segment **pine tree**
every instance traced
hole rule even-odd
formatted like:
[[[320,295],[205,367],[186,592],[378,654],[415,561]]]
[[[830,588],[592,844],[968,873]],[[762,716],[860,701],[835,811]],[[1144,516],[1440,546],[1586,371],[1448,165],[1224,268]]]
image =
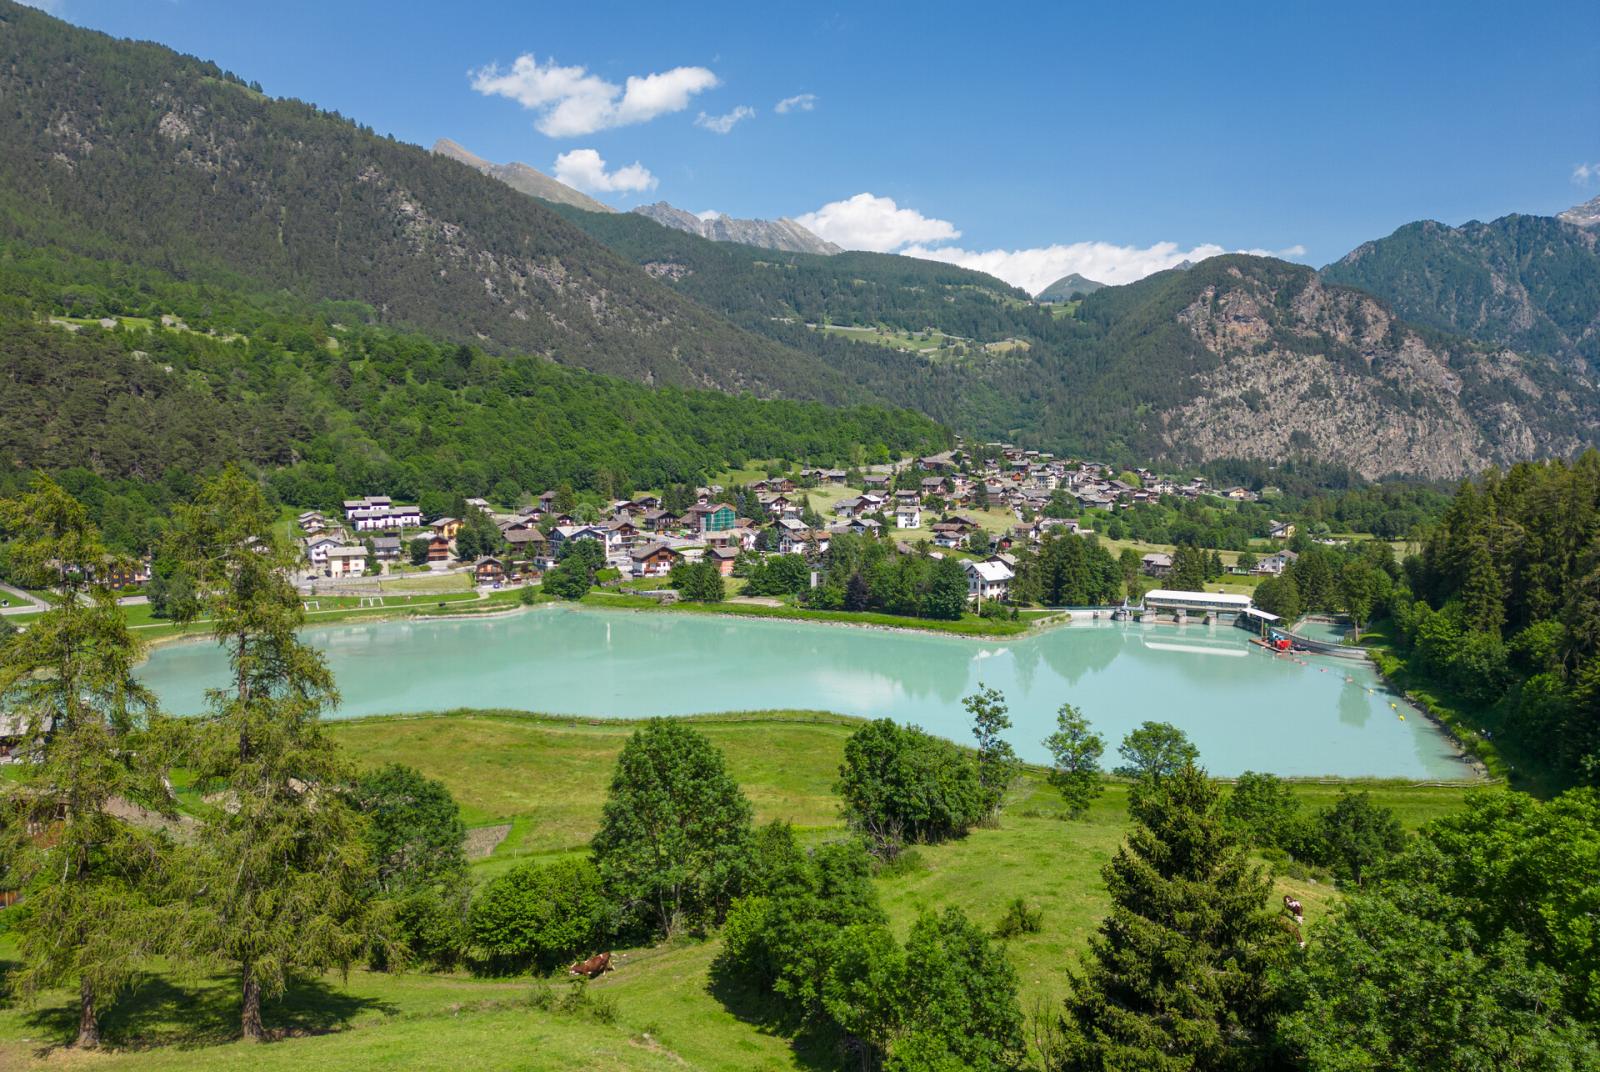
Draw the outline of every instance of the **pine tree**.
[[[1268,971],[1293,940],[1265,908],[1270,881],[1251,865],[1217,813],[1218,792],[1202,770],[1189,763],[1172,775],[1149,781],[1130,805],[1136,825],[1103,873],[1113,900],[1112,913],[1102,922],[1081,973],[1072,976],[1063,1025],[1067,1043],[1055,1067],[1060,1070],[1146,1069],[1166,1072],[1268,1068],[1270,993]]]
[[[10,886],[22,890],[27,907],[14,925],[24,966],[9,981],[24,996],[76,980],[80,992],[76,1045],[92,1048],[100,1042],[100,1014],[132,980],[164,929],[153,922],[157,910],[148,896],[164,862],[163,842],[112,814],[118,800],[170,813],[171,802],[158,774],[149,727],[152,699],[132,676],[140,649],[110,591],[95,580],[111,562],[83,506],[50,479],[40,478],[28,494],[0,504],[0,523],[16,537],[9,552],[12,574],[27,583],[54,588],[58,600],[24,631],[10,633],[0,647],[0,707],[21,718],[28,749],[4,798],[4,849]]]
[[[274,514],[256,483],[234,467],[206,484],[196,504],[181,511],[171,546],[197,579],[203,611],[229,660],[230,685],[212,693],[212,715],[198,727],[189,762],[198,789],[228,801],[209,815],[203,827],[194,869],[195,901],[186,949],[195,959],[232,964],[239,977],[241,1034],[252,1041],[263,1037],[262,1001],[283,994],[292,976],[347,965],[362,945],[358,923],[372,875],[358,818],[332,786],[348,780],[348,773],[320,724],[321,710],[338,701],[333,680],[320,655],[297,637],[304,609],[288,576],[296,552],[273,531]]]

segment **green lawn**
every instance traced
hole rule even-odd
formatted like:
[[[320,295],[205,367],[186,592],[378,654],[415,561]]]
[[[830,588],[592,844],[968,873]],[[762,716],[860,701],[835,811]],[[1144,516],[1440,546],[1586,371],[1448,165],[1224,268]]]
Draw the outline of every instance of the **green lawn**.
[[[47,993],[35,1008],[0,1007],[0,1068],[96,1067],[181,1072],[228,1068],[388,1070],[393,1068],[500,1070],[578,1067],[621,1070],[700,1069],[716,1072],[837,1068],[831,1053],[798,1053],[791,1042],[721,1003],[709,990],[708,967],[717,949],[715,938],[622,951],[618,970],[589,985],[590,1007],[562,1009],[532,998],[541,987],[567,993],[567,981],[354,971],[305,982],[267,1009],[269,1023],[294,1037],[261,1047],[229,1043],[237,999],[229,978],[180,978],[153,967],[147,981],[106,1019],[107,1037],[116,1052],[92,1058],[54,1050],[74,1024],[69,994]],[[894,927],[903,934],[919,910],[954,905],[991,926],[1010,897],[1023,896],[1043,910],[1043,930],[1007,944],[1021,979],[1023,1007],[1058,1001],[1077,955],[1109,904],[1098,872],[1125,834],[1126,787],[1115,782],[1082,822],[1062,821],[1058,796],[1031,770],[1019,784],[998,826],[945,845],[916,849],[918,865],[876,881]],[[595,826],[617,750],[632,728],[631,723],[484,712],[460,712],[436,716],[361,720],[330,725],[330,731],[361,766],[396,760],[416,765],[452,788],[471,824],[512,820],[516,842],[476,868],[481,877],[500,872],[521,854],[579,852]],[[716,741],[754,805],[758,821],[788,818],[812,840],[842,832],[831,787],[853,720],[801,711],[697,717],[695,726]],[[1458,806],[1466,790],[1373,783],[1367,787],[1410,827]],[[1338,894],[1319,882],[1279,880],[1279,888],[1300,898],[1314,920]],[[1294,791],[1313,806],[1331,799],[1338,786],[1302,783]],[[0,939],[0,968],[15,955],[7,940]]]

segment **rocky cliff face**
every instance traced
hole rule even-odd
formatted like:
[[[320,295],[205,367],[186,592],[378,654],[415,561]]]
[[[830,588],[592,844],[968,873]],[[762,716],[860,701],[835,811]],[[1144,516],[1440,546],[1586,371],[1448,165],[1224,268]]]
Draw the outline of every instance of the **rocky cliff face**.
[[[1600,195],[1586,202],[1568,209],[1559,214],[1557,218],[1574,226],[1585,228],[1600,228]]]
[[[633,211],[665,226],[716,241],[730,242],[778,251],[829,255],[841,252],[841,247],[822,239],[792,219],[783,218],[773,221],[754,219],[737,219],[721,215],[702,218],[664,202],[636,207]]]
[[[1456,478],[1486,467],[1530,457],[1567,454],[1594,440],[1596,425],[1588,381],[1547,361],[1509,351],[1430,342],[1369,295],[1329,284],[1309,273],[1271,281],[1243,267],[1230,267],[1226,281],[1205,285],[1177,317],[1211,362],[1194,376],[1192,399],[1159,415],[1161,436],[1172,456],[1200,460],[1227,457],[1311,457],[1347,464],[1369,478],[1404,473],[1436,478]]]

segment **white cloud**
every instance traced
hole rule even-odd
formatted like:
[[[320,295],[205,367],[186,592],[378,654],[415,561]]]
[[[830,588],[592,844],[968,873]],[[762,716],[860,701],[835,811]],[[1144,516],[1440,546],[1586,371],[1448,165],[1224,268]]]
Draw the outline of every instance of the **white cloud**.
[[[816,94],[803,93],[781,99],[774,107],[774,111],[778,114],[787,114],[791,111],[813,111],[817,100]]]
[[[1060,278],[1074,272],[1086,278],[1111,285],[1130,283],[1156,272],[1230,252],[1276,257],[1304,256],[1305,247],[1297,245],[1278,251],[1262,249],[1229,250],[1217,244],[1201,244],[1185,249],[1173,242],[1159,242],[1144,248],[1097,241],[1088,241],[1025,249],[973,251],[950,246],[934,247],[915,245],[897,250],[903,255],[941,261],[983,271],[1034,294]]]
[[[724,217],[724,213],[716,210],[706,210],[695,214],[697,218],[703,221],[708,221]]]
[[[864,192],[847,199],[826,204],[817,210],[797,217],[797,222],[822,238],[849,249],[889,252],[909,244],[947,241],[960,237],[961,232],[948,221],[926,217],[911,208],[899,208],[893,199]]]
[[[556,158],[553,174],[556,179],[574,188],[588,192],[638,192],[657,187],[657,180],[652,173],[638,162],[607,173],[604,160],[595,149],[579,149],[561,154]]]
[[[1196,261],[1225,252],[1221,246],[1202,245],[1186,250],[1169,241],[1142,248],[1103,242],[1078,242],[1028,249],[975,251],[952,247],[911,246],[898,251],[905,255],[946,262],[985,272],[1034,294],[1057,279],[1074,272],[1093,280],[1112,285],[1132,282],[1155,272],[1174,267],[1186,260]]]
[[[1575,184],[1586,185],[1591,181],[1600,180],[1600,162],[1593,163],[1580,163],[1574,167],[1571,178]]]
[[[712,116],[702,111],[694,121],[696,125],[720,134],[728,134],[735,125],[741,121],[755,116],[756,112],[752,107],[744,105],[736,106],[732,111],[720,116]]]
[[[863,193],[796,217],[797,221],[818,235],[847,249],[887,252],[950,263],[983,271],[1034,294],[1070,272],[1110,285],[1130,283],[1155,272],[1229,252],[1285,258],[1304,257],[1305,246],[1296,244],[1280,250],[1253,249],[1233,250],[1209,242],[1186,249],[1170,241],[1141,247],[1091,241],[1009,250],[973,250],[942,244],[962,235],[950,221],[926,217],[914,209],[900,207],[890,198]]]
[[[493,63],[472,72],[472,87],[481,94],[502,96],[540,114],[534,126],[549,137],[585,135],[607,128],[642,123],[663,114],[684,110],[693,95],[718,85],[718,78],[704,67],[679,67],[665,72],[627,78],[625,87],[609,82],[579,66],[560,67],[553,61],[541,63],[531,54],[522,54],[506,71]]]

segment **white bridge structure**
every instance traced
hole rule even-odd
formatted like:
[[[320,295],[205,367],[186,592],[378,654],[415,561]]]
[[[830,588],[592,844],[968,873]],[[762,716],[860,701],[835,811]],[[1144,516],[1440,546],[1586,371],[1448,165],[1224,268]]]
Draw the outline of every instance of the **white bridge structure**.
[[[1147,613],[1170,613],[1180,619],[1193,615],[1208,617],[1224,615],[1240,615],[1251,609],[1253,600],[1247,595],[1162,589],[1156,589],[1144,594],[1143,607]]]

